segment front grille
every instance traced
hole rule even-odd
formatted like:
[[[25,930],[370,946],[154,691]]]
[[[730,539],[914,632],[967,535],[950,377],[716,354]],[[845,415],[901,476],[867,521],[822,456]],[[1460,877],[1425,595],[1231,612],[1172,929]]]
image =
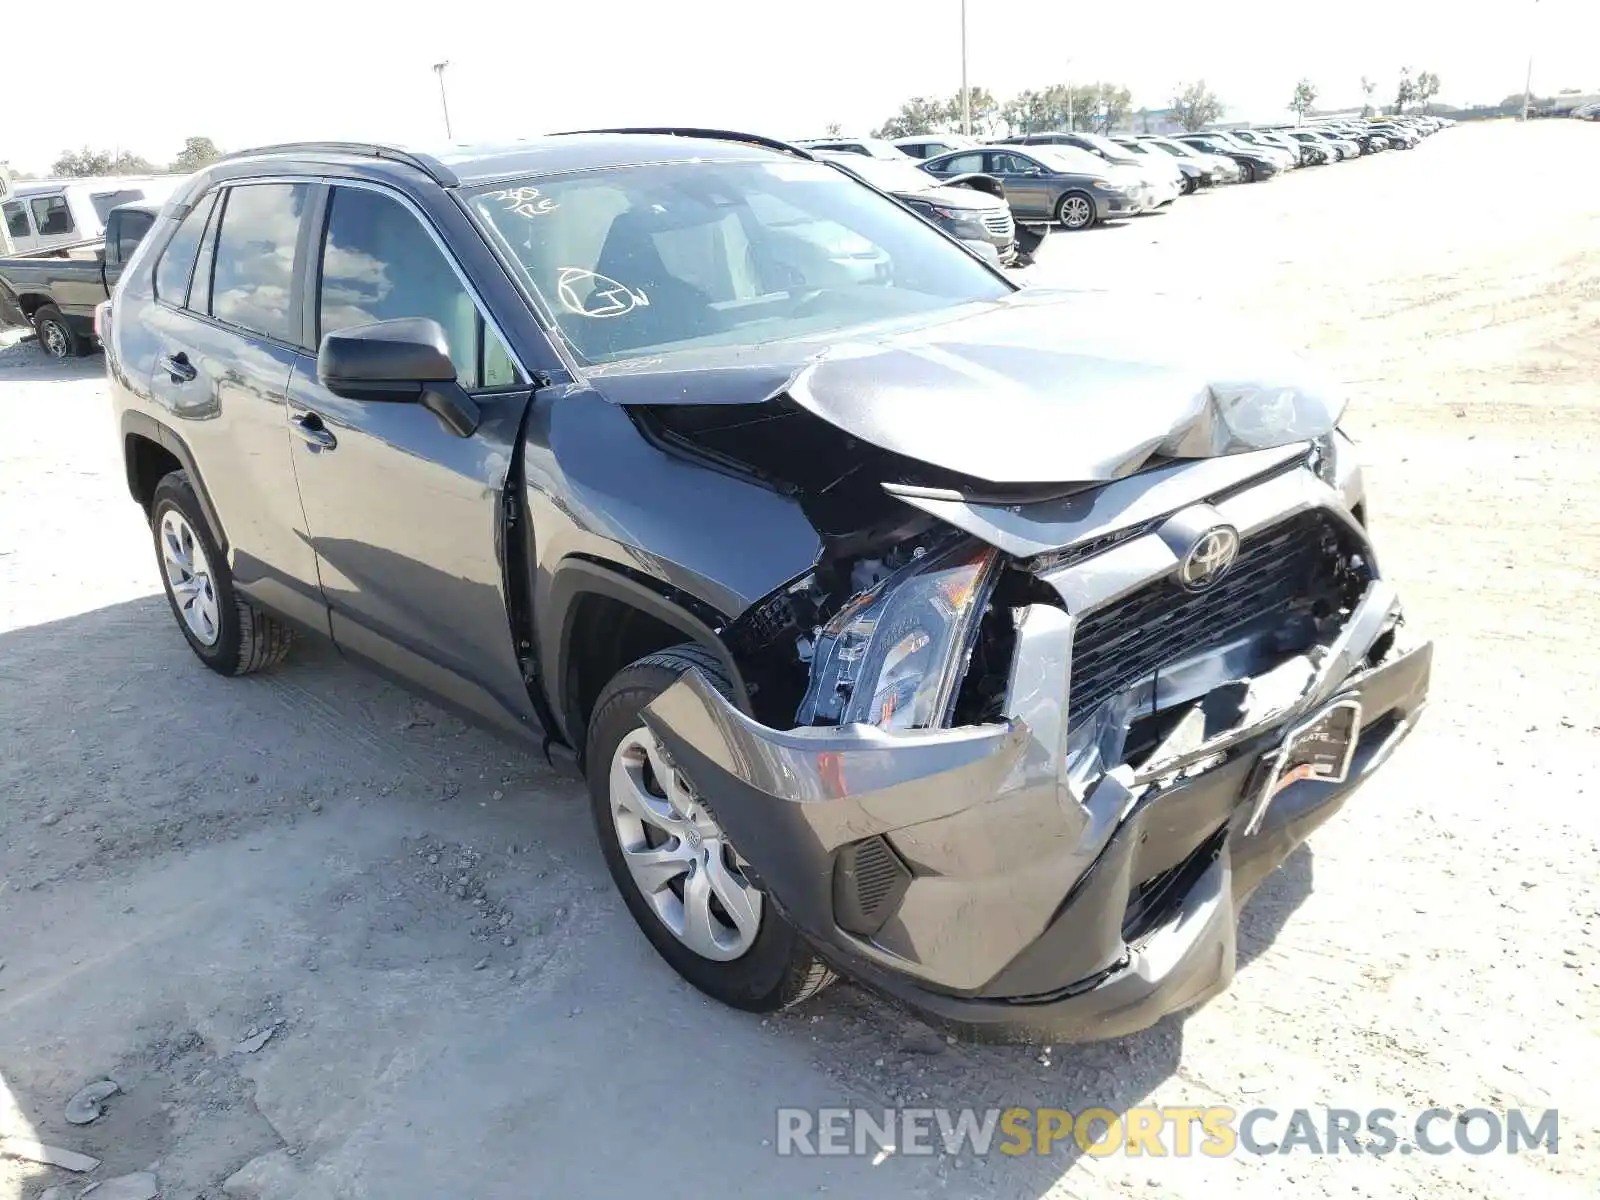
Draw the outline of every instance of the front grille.
[[[1190,592],[1169,577],[1155,580],[1117,602],[1083,616],[1075,633],[1068,719],[1070,729],[1092,714],[1101,703],[1169,664],[1222,645],[1236,637],[1245,627],[1276,618],[1285,622],[1293,613],[1311,610],[1319,604],[1337,605],[1341,587],[1343,553],[1340,529],[1328,514],[1313,510],[1244,539],[1237,560],[1223,578],[1204,592]]]
[[[1009,238],[1014,233],[1014,226],[1013,219],[1009,211],[984,214],[983,224],[990,233]]]

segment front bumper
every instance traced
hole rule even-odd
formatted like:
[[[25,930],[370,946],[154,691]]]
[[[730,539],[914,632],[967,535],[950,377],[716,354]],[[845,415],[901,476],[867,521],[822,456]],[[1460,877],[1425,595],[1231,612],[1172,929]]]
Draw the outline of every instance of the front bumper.
[[[840,970],[931,1017],[997,1036],[1083,1040],[1128,1034],[1215,993],[1232,978],[1237,910],[1257,885],[1379,768],[1424,710],[1431,666],[1431,645],[1404,646],[1394,590],[1375,577],[1336,638],[1283,666],[1291,687],[1264,688],[1228,727],[1108,769],[1069,753],[1067,694],[1077,607],[1098,604],[1088,589],[1125,586],[1134,570],[1168,571],[1176,564],[1155,533],[1041,575],[1065,602],[1024,609],[1003,723],[893,734],[865,726],[774,730],[738,710],[693,672],[647,706],[644,719],[711,808],[764,891]],[[1362,703],[1362,728],[1344,783],[1290,783],[1262,810],[1264,763],[1306,716],[1347,697]],[[1298,469],[1238,494],[1215,511],[1245,534],[1300,503],[1327,504],[1335,494]],[[1160,675],[1160,687],[1178,687],[1207,675],[1182,703],[1200,707],[1233,667],[1209,660]]]

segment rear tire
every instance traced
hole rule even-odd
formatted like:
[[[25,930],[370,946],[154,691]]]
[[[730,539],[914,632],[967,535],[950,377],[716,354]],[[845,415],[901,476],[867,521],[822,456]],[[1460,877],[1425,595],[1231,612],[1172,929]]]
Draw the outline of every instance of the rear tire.
[[[1256,181],[1256,172],[1253,164],[1247,161],[1241,161],[1239,165],[1242,183],[1252,183]]]
[[[585,759],[592,814],[605,863],[635,922],[663,959],[695,988],[732,1007],[751,1012],[768,1012],[796,1005],[821,991],[835,976],[776,907],[749,884],[703,800],[684,787],[680,775],[663,785],[654,769],[657,762],[672,771],[640,716],[643,709],[692,668],[728,697],[733,688],[715,657],[692,643],[649,655],[621,670],[602,691],[588,724]],[[759,915],[748,937],[731,917],[720,923],[725,938],[714,959],[694,950],[683,933],[668,924],[669,914],[689,912],[688,889],[697,872],[704,880],[714,875],[721,883],[710,891],[718,907],[731,879],[746,885],[759,902]],[[699,832],[690,840],[663,835],[659,827],[634,820],[638,802],[629,780],[643,777],[656,786],[654,805],[658,813],[693,808],[694,818],[680,823],[670,816],[664,821],[686,832],[691,825]],[[673,858],[694,859],[692,866],[646,895],[627,856],[655,850],[680,851]],[[663,839],[623,846],[623,826],[634,836],[652,833]],[[695,856],[714,844],[703,863]]]
[[[33,318],[33,324],[40,346],[49,357],[62,361],[87,354],[88,350],[87,342],[74,329],[55,304],[45,304],[36,311]]]
[[[280,663],[288,653],[292,638],[291,629],[236,595],[225,557],[213,539],[187,471],[170,472],[158,483],[151,501],[150,521],[157,559],[166,593],[181,632],[200,661],[218,673],[231,676],[249,674]]]

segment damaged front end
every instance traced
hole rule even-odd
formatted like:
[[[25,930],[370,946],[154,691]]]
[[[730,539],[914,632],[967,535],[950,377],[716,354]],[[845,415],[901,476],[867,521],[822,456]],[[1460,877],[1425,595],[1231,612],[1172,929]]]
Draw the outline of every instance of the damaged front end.
[[[1316,440],[1188,461],[1162,461],[1098,486],[1005,494],[873,468],[845,507],[858,512],[870,490],[872,521],[845,521],[830,535],[826,492],[849,493],[845,479],[801,491],[825,544],[815,568],[752,607],[723,633],[752,688],[749,712],[736,707],[693,672],[647,707],[644,719],[727,831],[762,888],[838,967],[929,1015],[997,1033],[1087,1039],[1125,1034],[1216,992],[1232,977],[1237,906],[1387,756],[1424,709],[1432,648],[1408,643],[1399,604],[1364,533],[1361,482],[1336,436]],[[705,449],[715,436],[678,427]]]

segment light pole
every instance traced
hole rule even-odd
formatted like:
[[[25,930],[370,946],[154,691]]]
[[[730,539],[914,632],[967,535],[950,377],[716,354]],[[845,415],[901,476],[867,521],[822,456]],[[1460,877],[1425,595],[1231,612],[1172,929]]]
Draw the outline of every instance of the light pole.
[[[1533,53],[1530,45],[1525,82],[1525,87],[1521,118],[1525,123],[1528,119],[1531,100],[1531,80],[1533,65]],[[1533,41],[1530,28],[1530,42]],[[1536,5],[1538,0],[1533,0]]]
[[[961,0],[960,8],[961,74],[961,131],[964,137],[971,137],[970,93],[968,87],[967,62],[967,7],[966,0]]]
[[[444,71],[451,64],[446,60],[433,64],[432,68],[438,78],[439,88],[447,141],[453,140],[447,100],[444,76]]]
[[[1070,70],[1072,59],[1068,58],[1063,65],[1067,68],[1066,90],[1067,114],[1067,124],[1069,132],[1075,130],[1073,97],[1074,89]]]

